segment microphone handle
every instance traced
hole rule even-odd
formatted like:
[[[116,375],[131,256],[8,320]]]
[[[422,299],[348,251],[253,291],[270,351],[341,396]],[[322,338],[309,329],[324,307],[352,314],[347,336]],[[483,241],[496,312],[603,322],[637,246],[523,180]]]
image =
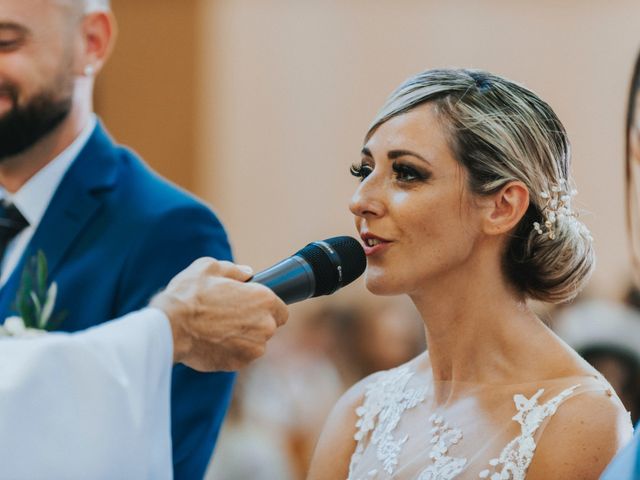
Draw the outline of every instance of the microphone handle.
[[[259,283],[269,288],[288,305],[301,301],[314,296],[316,285],[314,274],[312,269],[308,262],[298,255],[294,255],[265,270],[254,275],[250,281]]]

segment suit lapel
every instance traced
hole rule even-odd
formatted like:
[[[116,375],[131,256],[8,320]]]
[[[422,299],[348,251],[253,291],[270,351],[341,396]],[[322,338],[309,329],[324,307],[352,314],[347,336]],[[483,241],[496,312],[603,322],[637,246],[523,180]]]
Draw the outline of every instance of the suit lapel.
[[[19,288],[20,279],[27,260],[36,254],[38,250],[43,250],[47,259],[50,274],[53,278],[65,255],[83,229],[99,209],[104,201],[104,196],[99,194],[114,187],[117,176],[116,148],[99,122],[89,140],[65,175],[55,193],[39,225],[17,266],[0,293],[0,312],[8,312]]]

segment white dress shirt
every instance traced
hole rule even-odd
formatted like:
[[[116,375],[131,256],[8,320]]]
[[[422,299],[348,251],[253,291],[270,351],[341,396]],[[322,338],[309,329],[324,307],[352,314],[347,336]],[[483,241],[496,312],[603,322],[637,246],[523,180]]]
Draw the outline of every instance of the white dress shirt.
[[[87,142],[96,126],[97,120],[93,113],[87,124],[73,142],[53,160],[32,177],[15,193],[11,194],[0,187],[0,199],[5,199],[16,206],[25,219],[29,222],[29,226],[22,230],[8,245],[1,263],[0,287],[4,285],[20,260],[48,207],[53,196],[65,174]]]
[[[171,479],[173,475],[170,417],[170,391],[173,348],[171,328],[166,315],[160,310],[148,308],[78,333],[50,333],[42,337],[18,339],[0,338],[0,477],[10,479],[112,480],[117,479]]]

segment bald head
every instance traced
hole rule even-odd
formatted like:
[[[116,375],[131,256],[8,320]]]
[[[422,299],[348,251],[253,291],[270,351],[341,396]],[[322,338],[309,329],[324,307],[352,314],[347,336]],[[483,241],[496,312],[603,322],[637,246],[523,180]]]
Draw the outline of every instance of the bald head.
[[[110,0],[56,0],[56,2],[62,5],[69,6],[79,13],[84,14],[89,13],[95,11],[106,10],[110,10]]]
[[[99,10],[110,10],[110,0],[75,0],[80,3],[84,4],[85,12]]]

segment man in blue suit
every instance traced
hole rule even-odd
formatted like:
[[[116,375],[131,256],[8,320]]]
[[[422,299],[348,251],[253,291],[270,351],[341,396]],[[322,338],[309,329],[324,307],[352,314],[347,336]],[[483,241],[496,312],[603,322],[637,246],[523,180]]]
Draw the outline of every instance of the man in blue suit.
[[[134,153],[115,144],[92,112],[93,79],[106,60],[114,42],[114,22],[107,0],[1,0],[0,5],[0,180],[2,203],[0,210],[0,321],[13,314],[23,272],[38,251],[43,251],[48,263],[50,280],[57,282],[58,292],[54,314],[65,314],[58,330],[78,331],[140,308],[178,272],[200,256],[232,259],[224,229],[213,213],[198,201],[153,173]],[[204,474],[230,398],[234,373],[202,374],[179,364],[174,368],[172,380],[172,432],[174,476],[178,479],[198,479]]]

